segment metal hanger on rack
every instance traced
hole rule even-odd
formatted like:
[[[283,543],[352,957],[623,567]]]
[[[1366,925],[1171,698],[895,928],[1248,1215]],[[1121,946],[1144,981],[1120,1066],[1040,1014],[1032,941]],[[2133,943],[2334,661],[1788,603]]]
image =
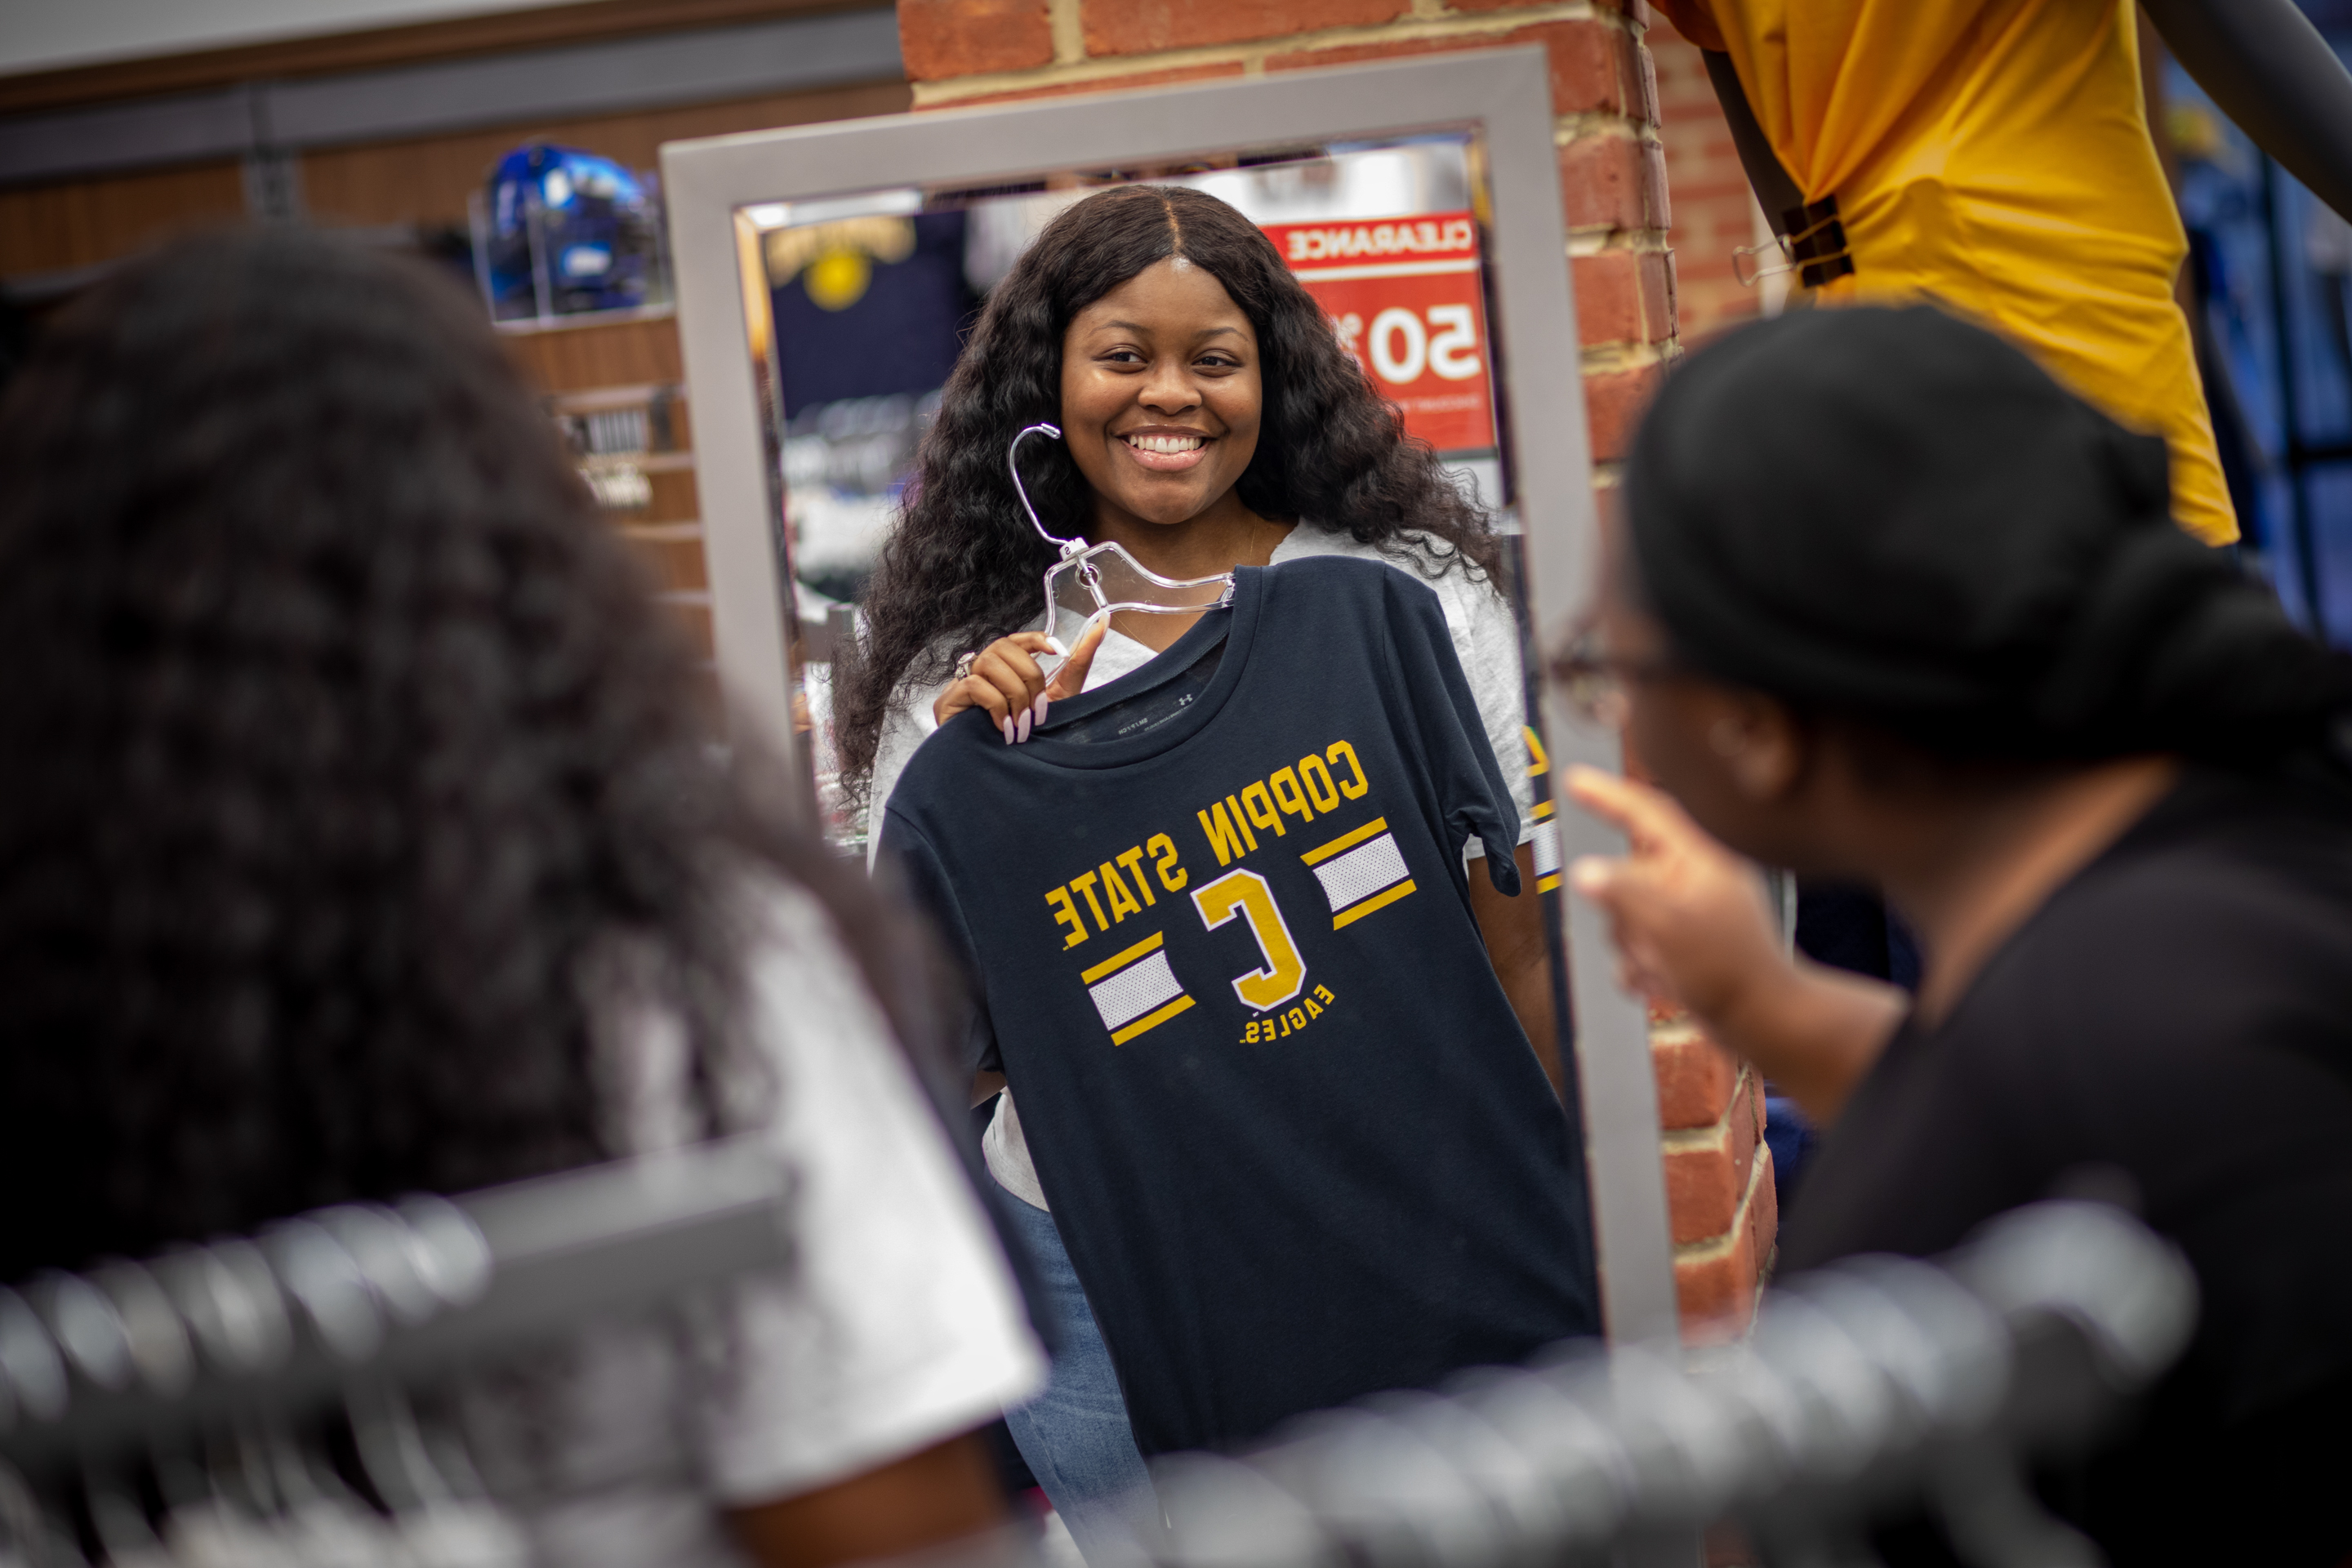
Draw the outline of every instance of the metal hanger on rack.
[[[2197,1282],[2179,1251],[2119,1209],[2064,1200],[2011,1211],[1941,1260],[1854,1258],[1775,1286],[1746,1342],[1685,1356],[1671,1347],[1572,1348],[1518,1368],[1480,1369],[1434,1392],[1386,1394],[1295,1421],[1260,1447],[1236,1455],[1179,1454],[1154,1461],[1155,1507],[1133,1510],[1139,1533],[1097,1558],[1118,1568],[1497,1568],[1612,1563],[1626,1543],[1688,1539],[1717,1521],[1741,1524],[1772,1568],[1868,1568],[1870,1523],[1925,1505],[1970,1568],[2096,1568],[2097,1548],[2042,1509],[2024,1479],[2029,1462],[2083,1451],[2119,1405],[2151,1384],[2185,1348],[2197,1319]]]
[[[1054,637],[1060,610],[1066,608],[1091,622],[1122,613],[1194,615],[1229,602],[1234,585],[1232,573],[1189,580],[1170,579],[1150,570],[1116,541],[1091,544],[1082,537],[1063,538],[1047,530],[1039,519],[1018,470],[1018,455],[1023,440],[1036,434],[1061,440],[1062,430],[1051,423],[1038,423],[1017,432],[1008,449],[1007,461],[1014,489],[1033,527],[1060,555],[1043,576],[1045,631]]]
[[[529,1545],[515,1521],[489,1496],[458,1433],[418,1415],[407,1395],[558,1340],[589,1321],[663,1310],[696,1290],[788,1261],[789,1173],[763,1136],[753,1135],[448,1198],[338,1206],[267,1226],[257,1237],[176,1248],[145,1263],[110,1262],[85,1274],[47,1273],[18,1290],[0,1288],[0,1568],[524,1568]]]

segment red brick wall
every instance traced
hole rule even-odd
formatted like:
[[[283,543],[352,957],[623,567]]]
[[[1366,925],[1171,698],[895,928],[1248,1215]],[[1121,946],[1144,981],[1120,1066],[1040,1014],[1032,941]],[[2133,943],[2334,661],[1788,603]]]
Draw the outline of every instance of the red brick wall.
[[[1654,1021],[1652,1048],[1660,1100],[1664,1167],[1675,1254],[1676,1284],[1686,1338],[1716,1339],[1744,1331],[1752,1316],[1759,1279],[1770,1264],[1777,1234],[1777,1205],[1769,1148],[1763,1143],[1764,1110],[1762,1084],[1755,1073],[1678,1017]]]
[[[1732,267],[1732,248],[1756,244],[1757,208],[1698,50],[1659,16],[1650,28],[1645,41],[1655,64],[1663,143],[1673,206],[1671,242],[1677,271],[1681,334],[1699,338],[1757,314],[1759,307],[1759,289],[1739,284]]]
[[[1626,446],[1637,412],[1675,344],[1675,269],[1667,246],[1666,165],[1658,131],[1657,84],[1642,38],[1653,17],[1643,0],[1571,0],[1549,5],[1483,0],[899,0],[902,49],[919,108],[1276,72],[1451,49],[1541,44],[1549,53],[1591,432],[1604,485]]]
[[[1730,275],[1730,247],[1750,243],[1748,197],[1696,50],[1670,32],[1640,0],[898,0],[902,50],[918,109],[1275,72],[1453,49],[1538,44],[1548,49],[1597,486],[1606,505],[1641,408],[1685,332],[1706,330],[1756,309]],[[1666,1022],[1653,1041],[1664,1109],[1662,1136],[1685,1331],[1699,1336],[1744,1328],[1776,1234],[1769,1152],[1761,1146],[1762,1094],[1755,1078],[1685,1027]],[[1697,282],[1677,280],[1677,249],[1694,259]]]

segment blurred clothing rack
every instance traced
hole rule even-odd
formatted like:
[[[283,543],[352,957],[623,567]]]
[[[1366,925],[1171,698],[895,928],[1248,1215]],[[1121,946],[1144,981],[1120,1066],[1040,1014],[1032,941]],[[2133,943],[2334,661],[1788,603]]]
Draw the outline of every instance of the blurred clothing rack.
[[[1871,1564],[1865,1527],[1890,1509],[1928,1509],[1967,1563],[2074,1568],[2100,1561],[2095,1546],[2042,1510],[2024,1480],[2031,1461],[2078,1450],[2181,1352],[2196,1322],[2196,1281],[2179,1252],[2119,1209],[2069,1200],[2014,1210],[1942,1260],[1857,1258],[1776,1286],[1746,1341],[1712,1349],[1568,1347],[1527,1367],[1474,1370],[1441,1391],[1392,1393],[1296,1421],[1251,1453],[1171,1456],[1154,1463],[1155,1496],[1134,1500],[1132,1536],[1110,1568],[1502,1568],[1622,1560],[1728,1519],[1743,1526],[1770,1564]],[[0,1290],[0,1458],[39,1486],[253,1418],[270,1420],[451,1375],[551,1342],[593,1321],[645,1313],[743,1273],[789,1264],[789,1174],[765,1140],[744,1138],[447,1198],[332,1207],[238,1238]],[[1001,1534],[975,1550],[998,1568],[1019,1553]]]
[[[2042,1510],[2025,1480],[2029,1462],[2076,1453],[2181,1352],[2196,1322],[2196,1280],[2180,1253],[2117,1208],[2070,1200],[2032,1205],[1996,1219],[1968,1247],[1934,1263],[1884,1257],[1853,1258],[1775,1287],[1747,1342],[1688,1355],[1671,1347],[1563,1355],[1525,1368],[1480,1370],[1440,1392],[1392,1394],[1301,1420],[1252,1454],[1176,1456],[1155,1464],[1156,1507],[1134,1510],[1133,1568],[1521,1568],[1527,1564],[1664,1561],[1658,1549],[1726,1520],[1740,1525],[1769,1564],[1856,1568],[1877,1562],[1866,1542],[1871,1521],[1925,1507],[1965,1561],[1983,1568],[2086,1568],[2102,1561],[2095,1545]]]
[[[433,1378],[554,1340],[592,1321],[643,1313],[702,1287],[789,1262],[789,1174],[766,1139],[750,1136],[515,1184],[456,1198],[337,1206],[271,1226],[254,1237],[175,1250],[142,1264],[111,1262],[82,1274],[50,1273],[0,1295],[0,1458],[33,1478],[247,1415],[331,1405],[350,1388]]]

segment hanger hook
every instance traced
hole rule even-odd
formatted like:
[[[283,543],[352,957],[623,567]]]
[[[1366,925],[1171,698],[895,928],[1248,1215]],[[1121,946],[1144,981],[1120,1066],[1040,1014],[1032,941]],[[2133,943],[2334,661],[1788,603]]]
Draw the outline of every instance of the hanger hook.
[[[1056,440],[1062,439],[1062,430],[1053,424],[1041,422],[1025,427],[1016,434],[1008,448],[1007,461],[1012,481],[1024,510],[1035,531],[1047,542],[1056,547],[1065,560],[1087,548],[1084,539],[1065,539],[1052,534],[1041,522],[1028,496],[1017,467],[1017,455],[1022,441],[1033,435],[1042,434]]]

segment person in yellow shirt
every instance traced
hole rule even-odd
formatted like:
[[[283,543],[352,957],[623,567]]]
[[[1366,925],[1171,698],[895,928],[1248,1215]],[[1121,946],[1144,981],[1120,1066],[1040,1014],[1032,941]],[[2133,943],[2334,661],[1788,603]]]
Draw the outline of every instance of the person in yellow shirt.
[[[1820,302],[1931,297],[2003,331],[2064,384],[2116,417],[2168,440],[2175,520],[2199,540],[2222,545],[2239,535],[2175,282],[2187,243],[2147,124],[2133,0],[1653,0],[1702,51],[1760,202]],[[2147,0],[2147,11],[2185,65],[2228,115],[2332,207],[2352,215],[2352,78],[2290,0]]]

